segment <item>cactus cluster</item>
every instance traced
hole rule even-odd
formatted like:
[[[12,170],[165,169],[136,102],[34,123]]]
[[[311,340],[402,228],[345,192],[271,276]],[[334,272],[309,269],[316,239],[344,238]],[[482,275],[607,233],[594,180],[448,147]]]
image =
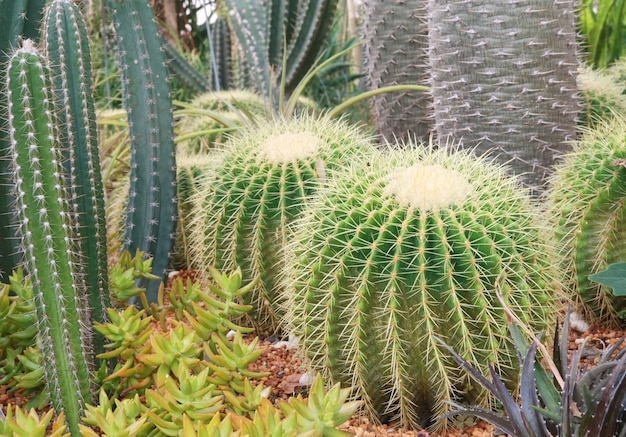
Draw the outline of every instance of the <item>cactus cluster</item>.
[[[304,115],[296,118],[269,120],[240,131],[226,143],[221,153],[213,155],[215,171],[209,173],[200,181],[193,199],[194,209],[190,250],[192,266],[201,270],[206,266],[213,266],[226,271],[241,267],[246,277],[259,279],[259,283],[245,301],[254,305],[253,315],[259,329],[273,331],[276,327],[276,297],[278,293],[277,273],[280,269],[278,253],[287,238],[287,227],[301,212],[307,199],[340,168],[359,155],[368,152],[371,146],[369,138],[360,134],[358,129],[343,122]]]
[[[626,298],[614,296],[610,288],[592,282],[588,279],[589,275],[605,270],[608,265],[626,259],[626,249],[623,243],[626,230],[625,224],[626,180],[626,121],[617,117],[599,125],[593,130],[586,131],[577,143],[574,151],[559,165],[550,181],[550,216],[556,237],[559,241],[567,275],[566,284],[578,298],[581,308],[591,320],[605,324],[620,325],[626,317]]]
[[[399,420],[402,424],[417,427],[433,424],[445,427],[444,413],[450,409],[449,401],[486,403],[489,397],[454,365],[449,353],[433,338],[438,336],[458,350],[463,357],[487,374],[487,363],[492,363],[511,385],[517,380],[516,353],[507,331],[506,317],[496,293],[502,293],[503,299],[523,321],[538,330],[550,327],[558,297],[558,274],[542,220],[519,181],[504,176],[504,169],[460,150],[453,154],[424,145],[408,145],[407,150],[365,155],[346,172],[338,176],[310,202],[302,218],[295,222],[293,240],[287,247],[284,261],[287,266],[284,306],[287,322],[298,336],[311,365],[335,381],[354,386],[358,397],[364,400],[367,412],[377,420]]]
[[[338,1],[334,0],[291,1],[279,0],[261,3],[244,0],[225,0],[229,12],[233,29],[243,53],[243,64],[250,70],[246,75],[252,80],[255,90],[264,96],[274,98],[280,83],[280,77],[284,75],[284,91],[289,93],[295,89],[299,82],[311,68],[321,50],[322,45],[332,25]]]

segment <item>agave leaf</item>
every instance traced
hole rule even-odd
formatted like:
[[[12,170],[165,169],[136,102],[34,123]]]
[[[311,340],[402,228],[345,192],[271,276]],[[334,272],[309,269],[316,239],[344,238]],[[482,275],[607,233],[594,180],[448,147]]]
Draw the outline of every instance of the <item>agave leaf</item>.
[[[468,407],[452,402],[449,403],[454,407],[454,410],[445,414],[445,417],[448,417],[460,415],[465,415],[479,418],[493,425],[501,432],[511,435],[516,435],[514,430],[508,418],[500,414],[484,408],[472,406]]]
[[[604,393],[600,400],[589,429],[586,435],[609,436],[614,436],[620,416],[624,414],[624,404],[626,401],[626,355],[623,355],[614,368],[610,378],[604,389]]]
[[[508,425],[501,426],[500,420],[498,424],[491,422],[493,425],[497,426],[503,431],[513,436],[526,437],[534,437],[528,431],[520,410],[515,401],[507,390],[503,382],[499,377],[491,364],[489,365],[489,369],[493,382],[490,381],[437,336],[433,336],[435,340],[441,344],[452,356],[453,359],[482,386],[501,402],[504,410],[508,417],[507,421]],[[487,410],[483,411],[476,407],[471,407],[465,411],[475,410],[482,415],[476,415],[482,419],[488,413],[492,415],[495,413]],[[463,414],[458,409],[445,416]],[[484,420],[490,421],[486,417]]]
[[[538,409],[540,405],[539,397],[537,393],[536,378],[537,367],[536,358],[537,344],[533,341],[523,361],[521,372],[520,396],[521,400],[521,408],[523,415],[533,432],[540,437],[550,437],[544,417]]]
[[[563,387],[561,397],[561,424],[560,435],[565,436],[573,436],[577,427],[573,417],[575,417],[574,408],[578,409],[573,399],[574,389],[579,371],[579,366],[582,353],[584,347],[584,343],[573,355],[569,371],[565,374]],[[567,319],[566,317],[565,325],[567,325]],[[564,328],[564,334],[566,332]]]

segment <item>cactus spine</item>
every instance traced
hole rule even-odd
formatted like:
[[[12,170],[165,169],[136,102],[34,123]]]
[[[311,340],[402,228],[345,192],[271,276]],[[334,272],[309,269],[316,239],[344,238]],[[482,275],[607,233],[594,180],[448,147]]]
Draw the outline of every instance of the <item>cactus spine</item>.
[[[398,2],[391,2],[383,0],[366,0],[364,4],[364,35],[365,69],[369,89],[376,89],[390,85],[413,84],[426,85],[429,77],[428,68],[428,38],[426,4],[426,0],[413,0]],[[429,138],[432,128],[431,113],[432,99],[428,93],[412,91],[410,92],[380,94],[373,98],[373,113],[380,135],[388,140],[416,138],[425,141]]]
[[[259,278],[258,285],[243,298],[253,305],[253,320],[259,329],[272,331],[276,329],[278,308],[277,303],[278,286],[277,279],[279,251],[288,238],[287,227],[300,213],[306,200],[317,190],[323,180],[332,176],[337,169],[348,164],[354,156],[367,152],[372,147],[369,139],[359,134],[357,129],[337,121],[303,116],[299,118],[268,121],[240,131],[224,145],[224,151],[215,157],[215,171],[207,172],[207,176],[198,183],[197,192],[193,198],[195,215],[193,219],[190,251],[193,267],[201,270],[211,265],[225,272],[241,267],[244,278]]]
[[[153,273],[162,277],[168,267],[174,241],[177,218],[176,171],[172,110],[168,77],[161,46],[161,38],[152,8],[146,0],[134,1],[106,0],[115,25],[116,40],[118,45],[123,77],[124,104],[127,111],[131,145],[131,169],[124,249],[133,253],[138,249],[153,258]],[[140,287],[144,287],[149,301],[156,303],[159,285],[156,281],[141,281]]]
[[[575,139],[578,113],[576,80],[578,64],[576,52],[575,1],[571,0],[540,1],[532,0],[515,0],[507,2],[497,2],[482,0],[465,0],[457,2],[444,2],[429,0],[429,57],[436,133],[442,140],[449,136],[481,155],[488,153],[495,154],[499,162],[510,162],[514,172],[523,176],[526,184],[540,189],[557,158],[571,149],[571,141]]]
[[[75,227],[73,244],[80,244],[76,250],[82,253],[82,261],[91,317],[86,323],[107,321],[106,309],[112,307],[108,287],[107,247],[103,184],[101,176],[94,100],[92,93],[91,60],[86,27],[78,6],[69,0],[54,0],[47,6],[44,23],[46,54],[51,69],[55,99],[59,107],[59,124],[61,139],[63,143],[64,162],[71,198],[72,222]],[[94,344],[95,354],[104,353],[104,338],[96,334]]]
[[[293,328],[313,368],[327,374],[333,381],[352,385],[376,421],[398,420],[404,425],[424,427],[437,417],[436,427],[445,429],[448,401],[487,402],[488,397],[457,368],[446,351],[434,338],[436,334],[486,374],[491,362],[511,385],[517,380],[516,353],[506,328],[506,318],[495,292],[500,290],[509,307],[525,322],[537,329],[549,328],[555,307],[555,270],[541,221],[523,189],[513,180],[505,178],[503,169],[462,151],[453,154],[423,146],[415,149],[368,155],[317,193],[295,225],[285,262],[292,267],[286,279],[286,319]]]
[[[85,402],[90,400],[90,379],[86,352],[89,348],[87,328],[82,324],[84,307],[77,285],[75,258],[70,245],[72,228],[69,215],[61,164],[62,156],[56,136],[54,114],[44,59],[28,39],[22,48],[15,52],[8,67],[7,84],[12,163],[18,219],[27,269],[31,276],[38,318],[38,329],[45,358],[45,373],[53,405],[57,412],[64,411],[72,435],[79,435],[78,425]]]
[[[611,289],[588,280],[589,275],[604,270],[609,264],[624,261],[626,257],[626,247],[623,243],[626,232],[626,169],[623,164],[626,160],[626,123],[622,118],[615,117],[591,130],[586,131],[577,144],[573,153],[569,154],[557,168],[550,181],[551,216],[565,261],[568,288],[575,292],[583,310],[594,322],[618,326],[626,320],[626,297],[614,297]]]

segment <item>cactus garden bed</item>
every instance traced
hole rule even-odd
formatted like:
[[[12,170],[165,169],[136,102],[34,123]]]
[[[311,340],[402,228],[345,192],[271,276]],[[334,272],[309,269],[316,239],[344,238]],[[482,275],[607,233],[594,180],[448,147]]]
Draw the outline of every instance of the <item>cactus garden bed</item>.
[[[275,404],[280,400],[287,400],[291,397],[300,395],[306,398],[312,380],[292,344],[269,336],[258,343],[257,348],[261,350],[260,356],[248,366],[248,370],[258,374],[267,372],[267,376],[253,380],[254,384],[262,383],[266,387],[271,387],[270,400]],[[494,435],[494,426],[478,420],[467,419],[463,422],[455,422],[459,427],[442,434],[404,429],[393,424],[377,425],[365,416],[357,414],[338,428],[355,436],[372,437],[394,437],[398,436],[415,437],[477,437]],[[612,345],[626,335],[626,331],[593,327],[582,333],[570,328],[568,340],[568,355],[579,349],[583,339],[587,338],[582,359],[581,367],[594,365],[603,349]],[[5,412],[9,404],[24,406],[32,396],[24,395],[22,390],[9,390],[6,385],[0,385],[0,409]],[[170,327],[174,325],[175,314],[170,314],[171,318],[165,321],[165,326],[154,319],[152,329],[156,331],[162,326]],[[244,340],[247,345],[256,340],[254,332],[246,335]],[[194,277],[190,272],[183,272],[182,277]]]

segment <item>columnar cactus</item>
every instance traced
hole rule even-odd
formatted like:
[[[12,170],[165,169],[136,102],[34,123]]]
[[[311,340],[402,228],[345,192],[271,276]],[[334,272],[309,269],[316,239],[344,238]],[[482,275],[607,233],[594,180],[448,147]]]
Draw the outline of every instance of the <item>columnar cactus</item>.
[[[72,243],[83,258],[81,265],[83,272],[91,315],[85,323],[95,322],[106,323],[106,309],[112,307],[108,287],[108,267],[104,194],[100,166],[94,99],[92,94],[91,59],[86,26],[78,6],[70,0],[53,0],[47,7],[44,20],[44,34],[46,57],[50,65],[53,80],[52,86],[59,109],[59,130],[63,146],[65,172],[71,197],[71,211],[75,238]],[[104,352],[103,338],[98,335],[94,344],[96,354]]]
[[[419,84],[426,85],[429,77],[428,60],[428,38],[426,0],[413,0],[398,2],[393,2],[382,0],[366,0],[364,4],[365,11],[363,28],[365,37],[364,44],[366,77],[369,89],[376,89],[389,85]],[[395,139],[404,140],[415,137],[424,141],[429,138],[432,128],[431,111],[432,99],[428,93],[414,91],[396,93],[384,93],[373,98],[373,108],[374,118],[380,134],[391,142]]]
[[[536,331],[550,326],[555,310],[557,272],[542,222],[528,195],[516,180],[505,178],[503,169],[462,151],[452,154],[423,145],[415,149],[366,155],[346,173],[338,176],[309,203],[301,219],[295,223],[293,241],[288,245],[284,262],[288,264],[284,305],[286,317],[312,366],[332,379],[355,387],[357,397],[364,399],[367,412],[377,421],[398,420],[405,426],[420,427],[432,424],[441,429],[447,425],[442,415],[451,409],[448,401],[486,403],[489,397],[463,374],[434,336],[438,336],[487,374],[487,363],[492,363],[510,384],[514,384],[518,374],[516,353],[507,329],[507,319],[496,293],[501,292],[508,307]]]
[[[11,196],[10,162],[9,155],[10,142],[8,135],[4,129],[0,129],[0,241],[0,280],[6,284],[10,275],[21,263],[19,245],[19,237],[17,233],[17,225],[11,212],[15,200]],[[9,54],[18,47],[18,42],[22,39],[38,40],[40,24],[43,16],[43,7],[47,0],[0,0],[0,65],[4,66],[8,62]],[[5,100],[0,98],[0,119],[7,120],[7,110]],[[0,68],[0,82],[3,92],[6,81],[5,68]]]
[[[71,225],[62,165],[63,158],[58,140],[51,91],[44,59],[28,39],[11,57],[7,75],[7,85],[12,165],[17,215],[27,270],[31,277],[37,313],[37,322],[43,352],[46,378],[54,408],[59,412],[65,412],[71,435],[78,435],[78,425],[85,402],[90,400],[90,379],[87,356],[90,334],[81,314],[85,305],[77,285],[81,281],[76,276],[76,260],[70,243],[73,229]]]
[[[588,280],[589,275],[605,270],[610,263],[625,261],[626,257],[625,233],[626,191],[626,121],[617,117],[599,125],[593,130],[588,130],[576,144],[575,150],[558,166],[550,181],[550,215],[563,254],[567,276],[566,284],[577,296],[582,310],[592,321],[615,326],[623,324],[626,317],[626,298],[614,296],[611,289]]]
[[[128,117],[131,145],[131,162],[130,189],[127,212],[125,244],[124,248],[133,253],[138,249],[154,259],[153,270],[156,275],[163,277],[169,263],[174,240],[177,218],[175,150],[173,128],[173,118],[168,77],[161,46],[161,38],[152,8],[147,0],[133,1],[105,0],[113,19],[122,70],[124,102]],[[141,282],[140,286],[145,288],[149,301],[156,302],[160,284],[156,281]]]
[[[556,160],[570,149],[577,132],[577,93],[576,20],[574,0],[516,0],[510,1],[466,0],[451,2],[428,0],[429,55],[436,135],[442,139],[450,136],[480,155],[490,153],[496,155],[499,162],[510,162],[514,173],[523,175],[528,186],[540,189]]]
[[[212,265],[225,272],[233,271],[240,265],[244,278],[259,278],[258,284],[243,300],[254,305],[253,320],[259,329],[273,331],[276,327],[278,283],[277,278],[280,248],[288,238],[287,227],[299,214],[308,198],[339,168],[348,164],[354,157],[367,152],[371,146],[369,138],[362,136],[357,129],[341,121],[303,116],[298,118],[267,121],[240,131],[225,144],[223,152],[215,157],[215,171],[211,172],[200,182],[193,199],[194,209],[190,250],[192,266],[201,270]]]

